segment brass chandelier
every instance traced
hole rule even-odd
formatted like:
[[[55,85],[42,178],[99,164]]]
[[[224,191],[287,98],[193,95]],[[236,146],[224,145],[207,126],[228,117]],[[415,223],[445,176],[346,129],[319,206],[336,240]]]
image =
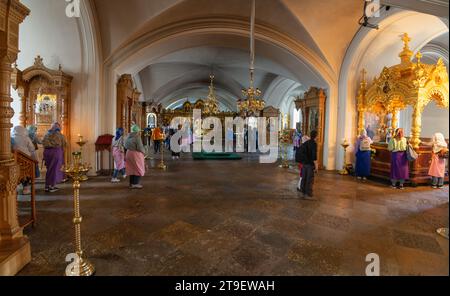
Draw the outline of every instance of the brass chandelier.
[[[260,89],[254,87],[254,77],[255,45],[255,37],[254,39],[255,31],[255,0],[252,0],[251,24],[250,41],[250,66],[249,70],[250,74],[250,85],[248,89],[241,90],[245,99],[238,99],[237,104],[238,111],[244,116],[253,116],[258,115],[263,110],[265,106],[265,102],[261,97],[262,93]]]
[[[215,94],[214,85],[214,79],[215,77],[212,73],[210,76],[210,81],[209,92],[204,104],[204,113],[207,114],[215,114],[219,113],[219,110],[218,101]]]

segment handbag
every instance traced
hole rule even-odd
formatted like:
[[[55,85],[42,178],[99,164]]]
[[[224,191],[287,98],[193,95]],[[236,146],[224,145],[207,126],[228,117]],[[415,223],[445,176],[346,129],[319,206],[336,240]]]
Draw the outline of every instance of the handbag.
[[[448,159],[449,157],[449,150],[447,149],[443,149],[438,153],[438,157],[441,159]]]
[[[407,157],[408,161],[414,161],[418,158],[418,154],[417,153],[409,142],[407,144],[407,148],[406,153],[407,151]]]

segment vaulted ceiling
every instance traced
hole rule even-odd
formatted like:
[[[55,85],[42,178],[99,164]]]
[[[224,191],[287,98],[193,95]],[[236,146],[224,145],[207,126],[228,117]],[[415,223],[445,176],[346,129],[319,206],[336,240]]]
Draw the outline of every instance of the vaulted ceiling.
[[[167,106],[189,97],[203,97],[207,95],[210,73],[215,73],[217,94],[224,108],[233,108],[242,88],[248,87],[249,80],[248,76],[248,38],[236,36],[224,42],[213,38],[208,42],[200,43],[181,41],[164,54],[150,60],[146,66],[133,73],[135,81],[143,93],[143,100],[160,102]],[[343,60],[349,46],[359,29],[358,21],[363,13],[364,0],[256,0],[256,25],[263,25],[291,38],[312,52],[338,77]],[[107,60],[123,48],[144,34],[185,21],[202,18],[226,18],[249,21],[251,0],[228,0],[224,1],[196,0],[90,0],[97,14],[101,39],[103,59]],[[286,52],[259,42],[256,48],[257,53],[256,66],[256,85],[264,91],[271,90],[274,84],[281,85],[280,80],[286,80],[296,91],[305,90],[312,86],[327,87],[324,79],[306,65],[300,63]],[[428,5],[424,5],[422,1],[409,1],[383,0],[382,3],[398,7],[426,12],[433,12],[448,19],[448,8],[446,14],[439,8],[446,5],[441,1],[427,1]],[[277,98],[279,106],[284,98]],[[284,96],[289,96],[290,92],[284,92]],[[270,102],[275,99],[266,97]],[[275,93],[271,92],[265,96]]]

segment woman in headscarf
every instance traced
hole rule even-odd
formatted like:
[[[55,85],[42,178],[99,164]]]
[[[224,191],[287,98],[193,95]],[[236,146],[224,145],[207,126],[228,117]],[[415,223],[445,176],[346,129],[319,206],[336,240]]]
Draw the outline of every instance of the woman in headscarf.
[[[406,139],[404,136],[404,132],[402,128],[399,128],[395,130],[394,136],[391,139],[388,144],[388,150],[392,152],[391,155],[391,180],[393,188],[397,188],[397,183],[399,183],[398,189],[404,189],[404,184],[405,180],[409,179],[409,166],[407,156],[407,146],[408,144]]]
[[[358,180],[366,180],[370,176],[371,170],[371,144],[373,143],[372,139],[368,135],[366,129],[361,129],[360,134],[357,139],[355,146],[356,165],[355,166],[355,174]]]
[[[136,125],[132,125],[131,132],[128,136],[125,142],[126,156],[126,171],[130,177],[130,189],[142,189],[143,187],[140,183],[140,178],[145,175],[145,150],[140,134],[140,128]]]
[[[429,174],[432,178],[432,187],[436,189],[439,188],[439,189],[443,188],[444,183],[445,171],[445,158],[443,157],[448,151],[448,145],[442,133],[435,133],[433,137],[431,145],[432,145],[432,158],[431,165],[429,170]]]
[[[38,150],[38,144],[42,144],[42,141],[40,141],[37,135],[37,127],[33,125],[27,126],[28,134],[35,147],[35,150]]]
[[[35,161],[35,168],[38,167],[37,163],[37,159],[34,145],[28,134],[28,131],[24,127],[20,126],[15,126],[12,133],[13,145],[13,150],[16,150],[20,151]],[[27,195],[31,194],[31,189],[29,185],[30,180],[22,180],[23,190],[22,194]]]
[[[37,146],[43,143],[42,142],[39,138],[37,134],[37,128],[35,125],[31,125],[27,127],[28,134],[35,148],[35,151],[38,151],[39,147]],[[36,165],[35,170],[35,177],[39,179],[40,175],[39,165]],[[36,154],[36,160],[39,164],[39,160]]]
[[[55,185],[59,183],[64,179],[64,175],[61,170],[64,163],[64,148],[66,145],[66,140],[64,136],[61,132],[61,127],[59,123],[54,123],[51,128],[44,137],[42,142],[44,147],[44,161],[47,168],[45,186],[45,191],[53,193],[59,189]]]
[[[115,167],[111,182],[116,183],[121,182],[118,178],[119,174],[120,173],[124,179],[126,178],[125,163],[125,154],[124,139],[123,135],[124,133],[124,129],[122,128],[117,128],[115,137],[112,144],[112,153],[114,161],[114,167]]]

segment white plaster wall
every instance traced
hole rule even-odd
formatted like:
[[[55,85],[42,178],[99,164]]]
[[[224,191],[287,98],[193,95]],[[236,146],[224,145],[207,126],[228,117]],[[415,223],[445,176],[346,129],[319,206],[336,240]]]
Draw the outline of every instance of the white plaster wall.
[[[98,99],[93,89],[98,88],[98,82],[86,70],[86,63],[95,63],[95,61],[88,61],[85,47],[87,43],[83,38],[82,18],[68,18],[65,13],[67,3],[62,0],[22,0],[23,4],[32,11],[20,27],[19,53],[17,62],[18,68],[22,70],[33,65],[35,57],[39,54],[43,59],[44,65],[51,69],[57,69],[61,63],[63,71],[73,76],[72,87],[72,100],[70,108],[71,124],[71,142],[74,150],[78,147],[74,144],[78,134],[82,134],[89,142],[85,149],[85,160],[95,165],[94,143],[96,138],[95,106]],[[20,110],[20,102],[16,93],[12,92],[14,110],[16,114],[13,119],[13,124],[18,124],[18,114]]]

